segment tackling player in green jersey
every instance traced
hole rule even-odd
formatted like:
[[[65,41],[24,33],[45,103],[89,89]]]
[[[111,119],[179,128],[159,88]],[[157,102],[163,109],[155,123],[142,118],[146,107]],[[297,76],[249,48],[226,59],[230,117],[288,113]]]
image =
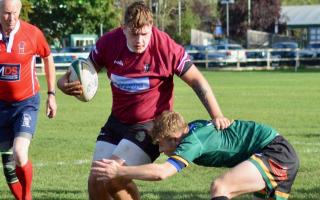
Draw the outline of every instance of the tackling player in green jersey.
[[[292,146],[271,127],[251,121],[244,121],[236,120],[227,128],[223,130],[217,129],[211,121],[199,120],[187,124],[179,113],[168,111],[164,111],[156,120],[151,134],[155,142],[159,144],[159,150],[169,156],[168,160],[162,164],[149,164],[138,166],[123,166],[112,160],[108,160],[104,159],[93,163],[92,172],[102,181],[117,177],[124,177],[132,179],[149,180],[162,180],[167,178],[182,170],[192,162],[198,165],[210,167],[227,167],[231,168],[230,170],[215,180],[211,186],[211,196],[212,200],[227,200],[239,195],[247,193],[254,193],[254,199],[270,199],[283,200],[288,199],[290,190],[296,176],[299,166],[299,160]]]

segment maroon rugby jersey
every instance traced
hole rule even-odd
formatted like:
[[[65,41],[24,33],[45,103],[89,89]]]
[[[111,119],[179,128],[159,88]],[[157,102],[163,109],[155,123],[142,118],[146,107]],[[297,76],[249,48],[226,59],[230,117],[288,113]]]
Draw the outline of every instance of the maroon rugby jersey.
[[[191,65],[190,59],[183,47],[177,44],[165,33],[153,27],[150,43],[144,52],[140,54],[132,52],[128,49],[125,36],[121,28],[116,29],[104,35],[97,41],[95,49],[91,52],[90,57],[95,64],[106,68],[108,77],[111,81],[111,85],[113,98],[112,111],[112,115],[122,122],[132,124],[151,120],[165,110],[171,110],[173,105],[173,75],[181,76]]]

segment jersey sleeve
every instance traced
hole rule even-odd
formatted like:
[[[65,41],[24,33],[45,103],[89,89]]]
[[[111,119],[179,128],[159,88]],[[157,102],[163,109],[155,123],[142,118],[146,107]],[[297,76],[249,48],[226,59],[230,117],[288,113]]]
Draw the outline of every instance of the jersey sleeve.
[[[193,64],[191,60],[189,55],[182,46],[172,41],[172,45],[171,49],[173,49],[173,62],[174,72],[177,76],[181,77]]]
[[[186,165],[187,167],[189,163],[183,159],[177,156],[173,156],[169,158],[168,157],[167,162],[168,162],[176,168],[179,173],[184,167],[185,169]]]
[[[172,39],[170,37],[167,33],[160,31],[156,28],[154,28],[154,32],[153,32],[156,36],[156,44],[155,48],[157,48],[160,53],[161,57],[163,58],[165,67],[167,68],[169,72],[178,76],[182,76],[193,64],[188,54],[182,46],[178,44]]]
[[[50,49],[50,48],[46,39],[43,33],[37,28],[36,29],[35,33],[36,37],[36,50],[37,48],[36,52],[39,56],[43,58],[49,56],[51,52]]]
[[[104,42],[106,38],[105,38],[106,36],[105,35],[102,37],[97,41],[95,46],[92,51],[91,51],[89,56],[92,62],[97,66],[102,68],[102,66],[106,66],[105,60],[103,55],[104,55],[105,50],[104,47],[105,46],[104,43],[106,42]]]

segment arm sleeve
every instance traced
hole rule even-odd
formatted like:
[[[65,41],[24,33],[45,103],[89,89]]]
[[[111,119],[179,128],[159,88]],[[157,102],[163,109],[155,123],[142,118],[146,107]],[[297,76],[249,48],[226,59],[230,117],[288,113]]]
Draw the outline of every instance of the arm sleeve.
[[[36,41],[36,45],[37,49],[36,52],[40,57],[44,58],[50,55],[51,53],[50,48],[46,39],[44,35],[41,31],[40,31],[41,30],[36,28],[36,30],[34,34],[35,34],[37,39]]]
[[[193,63],[191,60],[189,55],[182,46],[178,45],[179,44],[175,44],[173,45],[175,50],[174,53],[174,59],[175,63],[174,64],[175,68],[174,71],[177,76],[181,77],[184,73],[188,71],[189,69],[193,64]]]
[[[104,47],[103,43],[104,45],[105,36],[103,36],[97,41],[95,46],[91,52],[90,53],[89,58],[90,58],[93,63],[94,61],[95,66],[97,66],[101,68],[102,66],[106,66],[106,64],[103,58],[105,56],[103,56],[105,51]]]
[[[179,160],[172,157],[171,157],[167,159],[167,163],[168,162],[174,166],[177,170],[179,172],[188,165],[185,164],[185,163]]]

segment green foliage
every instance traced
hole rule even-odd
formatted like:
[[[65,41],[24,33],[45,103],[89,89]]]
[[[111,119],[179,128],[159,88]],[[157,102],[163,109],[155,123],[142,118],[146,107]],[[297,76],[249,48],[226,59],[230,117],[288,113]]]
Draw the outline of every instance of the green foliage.
[[[200,22],[200,17],[193,12],[190,3],[189,3],[184,6],[184,9],[181,15],[181,36],[179,33],[179,27],[176,25],[178,24],[177,20],[172,23],[167,30],[169,30],[167,32],[178,42],[182,44],[189,44],[191,39],[191,29],[195,29],[200,26],[201,20]]]
[[[120,17],[121,17],[118,9],[114,7],[113,0],[70,1],[58,0],[34,0],[33,5],[33,11],[29,16],[31,23],[35,24],[43,30],[50,42],[56,37],[61,40],[73,33],[81,34],[95,34],[100,35],[100,24],[102,24],[105,32],[119,25]]]
[[[22,0],[21,3],[22,3],[22,7],[23,7],[20,14],[21,19],[26,20],[24,21],[29,21],[29,14],[32,13],[32,5],[30,1],[26,0]]]
[[[133,0],[76,0],[72,1],[58,0],[22,0],[23,6],[21,14],[21,18],[31,22],[41,28],[45,33],[50,43],[56,37],[60,39],[66,38],[73,33],[95,34],[100,35],[100,26],[102,23],[103,31],[105,32],[121,24],[122,15],[125,9]],[[146,3],[155,2],[159,3],[158,13],[154,13],[155,23],[160,29],[169,33],[174,39],[183,44],[189,43],[190,39],[190,32],[191,28],[200,29],[211,33],[217,18],[224,22],[223,27],[226,27],[225,22],[225,11],[223,6],[217,7],[219,0],[181,0],[182,8],[181,31],[181,35],[178,34],[178,1],[160,0],[145,0]],[[299,0],[251,0],[253,5],[252,8],[251,28],[256,30],[269,31],[273,29],[274,18],[279,16],[279,10],[278,6],[280,1],[284,5],[320,4],[320,0],[307,0],[303,1]],[[230,35],[236,38],[245,39],[244,34],[248,27],[247,20],[247,0],[236,0],[234,5],[230,6]]]
[[[291,199],[300,200],[318,200],[320,195],[319,187],[320,165],[319,155],[320,143],[320,111],[319,72],[294,72],[286,71],[264,72],[214,72],[207,71],[202,72],[214,90],[224,115],[232,119],[240,119],[253,120],[271,125],[287,138],[296,150],[300,158],[301,166],[291,193]],[[99,91],[92,101],[87,103],[80,102],[73,97],[66,96],[57,90],[58,113],[56,118],[49,120],[45,115],[46,86],[44,76],[38,76],[42,87],[41,96],[41,107],[36,135],[31,144],[30,157],[34,165],[34,176],[33,189],[34,199],[45,200],[83,200],[88,199],[86,190],[87,184],[87,179],[96,138],[110,111],[112,95],[105,74],[99,74]],[[204,200],[209,199],[209,187],[212,180],[223,173],[226,169],[200,167],[195,165],[191,165],[175,176],[160,182],[150,182],[136,181],[142,193],[142,199],[153,200],[167,199],[178,200]],[[192,90],[178,78],[175,78],[175,110],[179,112],[189,121],[196,118],[209,119],[209,116]],[[0,175],[0,200],[13,200],[5,181],[4,176]],[[251,194],[234,199],[241,200],[252,200]],[[166,158],[162,156],[156,162],[163,162]]]
[[[274,24],[280,17],[280,0],[257,0],[251,1],[251,22],[249,26],[248,21],[248,0],[239,0],[234,3],[229,5],[229,36],[234,39],[240,41],[244,41],[246,37],[247,30],[250,29],[269,32],[269,31],[273,31]],[[221,4],[219,9],[222,22],[225,28],[227,23],[226,20],[226,8],[225,4]]]

